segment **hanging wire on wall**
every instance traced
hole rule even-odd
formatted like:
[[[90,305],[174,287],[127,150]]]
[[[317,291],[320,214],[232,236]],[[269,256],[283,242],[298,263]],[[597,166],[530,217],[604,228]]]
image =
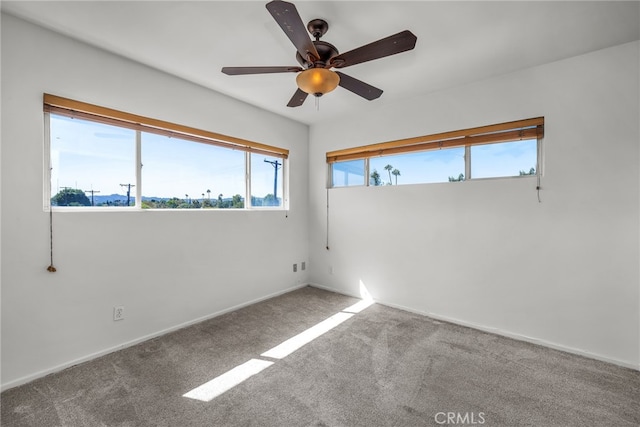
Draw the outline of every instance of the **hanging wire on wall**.
[[[538,171],[536,175],[537,175],[537,186],[536,186],[538,202],[541,203],[540,191],[541,189],[541,181],[540,172]]]
[[[326,191],[326,250],[330,250],[329,243],[329,188],[327,188]]]
[[[50,264],[47,268],[47,271],[52,272],[52,273],[57,271],[53,264],[53,211],[51,203],[51,199],[49,202],[49,228],[50,234],[49,232],[50,244]],[[51,167],[50,170],[51,172]]]

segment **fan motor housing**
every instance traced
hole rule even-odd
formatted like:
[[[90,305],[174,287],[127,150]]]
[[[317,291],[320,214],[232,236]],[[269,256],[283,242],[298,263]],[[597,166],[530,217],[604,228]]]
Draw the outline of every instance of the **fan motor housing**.
[[[326,65],[330,59],[340,54],[336,47],[331,44],[327,42],[316,40],[318,41],[312,41],[320,57],[319,61],[315,64],[306,60],[298,51],[296,54],[296,58],[298,62],[305,68],[311,68],[317,65],[322,66]]]

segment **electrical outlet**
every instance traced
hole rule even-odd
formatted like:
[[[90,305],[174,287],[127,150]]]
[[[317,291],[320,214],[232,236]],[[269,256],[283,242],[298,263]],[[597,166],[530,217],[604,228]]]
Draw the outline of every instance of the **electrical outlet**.
[[[301,262],[301,269],[303,272],[306,268],[306,264],[303,260],[303,262]]]
[[[124,306],[116,306],[115,308],[114,306],[113,319],[114,321],[123,320],[124,318]]]
[[[293,272],[297,272],[297,264],[293,264]]]

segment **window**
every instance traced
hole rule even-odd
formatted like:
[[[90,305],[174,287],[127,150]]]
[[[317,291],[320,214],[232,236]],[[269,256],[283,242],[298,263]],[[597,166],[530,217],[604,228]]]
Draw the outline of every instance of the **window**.
[[[366,172],[364,160],[355,160],[351,161],[335,162],[332,168],[332,184],[334,187],[353,186],[362,186],[366,184],[365,180]]]
[[[541,143],[544,132],[544,117],[543,117],[418,137],[329,152],[326,156],[332,179],[331,186],[366,185],[372,186],[465,181],[471,179],[526,176],[539,174]],[[356,179],[365,170],[369,178],[365,184],[362,179]],[[357,170],[352,178],[348,172],[351,168]],[[351,184],[355,179],[359,184]]]
[[[51,203],[55,206],[85,206],[98,205],[107,207],[126,206],[126,195],[122,193],[125,185],[135,181],[135,131],[118,127],[55,115],[50,116],[50,151],[52,196]]]
[[[284,194],[283,164],[282,159],[275,157],[270,157],[258,154],[251,153],[251,205],[255,207],[266,207],[283,206]]]
[[[93,207],[143,209],[237,209],[253,207],[285,208],[286,204],[286,171],[288,150],[124,113],[45,94],[45,115],[49,137],[50,193],[47,198],[53,206]],[[252,196],[247,200],[250,188]]]
[[[451,176],[458,176],[465,171],[464,148],[453,148],[442,150],[426,151],[396,155],[370,158],[370,185],[396,185],[422,183],[428,183],[447,182]],[[378,179],[373,178],[377,173]]]
[[[143,132],[142,137],[142,181],[143,187],[142,208],[242,208],[245,191],[245,153],[224,148]]]
[[[471,169],[470,178],[476,178],[504,177],[530,175],[535,175],[537,163],[537,139],[529,139],[531,140],[471,146]]]

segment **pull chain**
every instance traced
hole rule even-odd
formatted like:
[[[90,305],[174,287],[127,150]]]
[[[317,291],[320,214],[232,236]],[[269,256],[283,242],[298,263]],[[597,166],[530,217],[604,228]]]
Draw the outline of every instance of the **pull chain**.
[[[50,264],[47,268],[47,272],[48,271],[52,273],[57,271],[53,264],[53,207],[50,199],[49,204],[49,219],[50,237]]]

